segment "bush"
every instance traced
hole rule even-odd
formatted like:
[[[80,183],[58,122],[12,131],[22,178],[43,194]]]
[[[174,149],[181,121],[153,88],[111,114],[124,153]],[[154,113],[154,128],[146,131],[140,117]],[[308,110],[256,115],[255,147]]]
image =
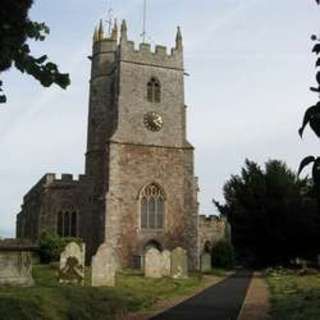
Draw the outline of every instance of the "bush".
[[[76,243],[81,243],[81,240],[77,238],[70,238],[72,237],[63,238],[55,234],[44,232],[46,233],[43,233],[39,242],[39,254],[41,263],[43,263],[47,264],[53,262],[59,261],[61,252],[62,252],[67,244],[73,241],[78,242]]]
[[[226,268],[230,268],[233,266],[234,262],[234,253],[232,245],[228,241],[224,240],[221,240],[213,247],[212,252],[212,263],[213,267]]]

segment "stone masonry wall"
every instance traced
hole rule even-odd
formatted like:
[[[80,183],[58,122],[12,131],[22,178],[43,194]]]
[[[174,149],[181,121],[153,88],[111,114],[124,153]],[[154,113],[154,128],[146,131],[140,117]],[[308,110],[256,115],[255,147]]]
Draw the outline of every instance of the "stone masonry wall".
[[[78,226],[77,228],[79,237],[87,239],[89,248],[92,242],[95,242],[94,236],[88,227],[92,223],[88,208],[91,204],[92,185],[88,179],[84,176],[80,176],[78,180],[73,179],[73,175],[63,174],[60,179],[54,174],[47,174],[25,195],[22,210],[18,215],[17,220],[17,238],[33,240],[31,242],[36,242],[44,231],[55,233],[57,232],[57,220],[58,212],[63,211],[74,211],[78,213]]]
[[[131,266],[133,257],[143,255],[146,244],[152,240],[158,242],[162,248],[171,250],[178,246],[185,248],[188,252],[190,266],[194,269],[197,264],[197,216],[191,203],[186,201],[185,195],[192,195],[194,186],[193,177],[187,166],[192,166],[192,149],[181,149],[117,144],[113,144],[109,147],[111,151],[110,164],[110,186],[106,201],[107,207],[106,240],[116,251],[123,266]],[[166,195],[165,210],[165,226],[164,230],[155,231],[151,230],[142,230],[140,226],[139,193],[149,183],[156,183],[162,187]]]
[[[142,65],[127,61],[124,62],[120,61],[120,89],[118,105],[119,111],[119,121],[116,132],[111,139],[113,141],[146,145],[151,145],[175,147],[183,147],[188,146],[186,140],[184,90],[184,74],[182,69],[176,70],[154,65],[148,64]],[[164,122],[163,127],[159,132],[150,132],[143,124],[144,115],[149,112],[158,112],[162,117]],[[161,85],[161,103],[152,103],[147,100],[147,84],[153,76],[158,79]]]
[[[211,216],[199,215],[199,239],[200,253],[205,251],[207,242],[211,248],[219,241],[223,239],[228,239],[228,224],[226,219],[215,216]]]

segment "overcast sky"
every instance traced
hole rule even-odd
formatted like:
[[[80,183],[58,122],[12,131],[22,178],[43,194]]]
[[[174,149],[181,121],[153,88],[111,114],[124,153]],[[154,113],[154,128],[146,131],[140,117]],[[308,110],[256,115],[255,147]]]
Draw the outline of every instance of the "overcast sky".
[[[186,80],[186,103],[188,107],[188,138],[196,148],[195,168],[200,180],[200,196],[201,212],[207,214],[215,212],[211,202],[212,197],[222,200],[222,185],[233,174],[238,173],[246,157],[262,164],[270,158],[285,160],[291,168],[296,169],[301,158],[320,150],[319,140],[307,129],[304,139],[300,140],[297,133],[305,108],[313,104],[317,97],[307,90],[314,82],[314,57],[310,52],[312,46],[310,35],[320,30],[319,9],[312,0],[149,0],[147,26],[148,37],[151,43],[173,46],[177,24],[182,27],[184,37],[186,70],[190,75]],[[87,57],[91,52],[91,42],[94,26],[107,10],[107,1],[99,0],[37,0],[31,12],[32,18],[37,21],[45,21],[52,31],[44,43],[31,43],[35,56],[46,52],[54,62],[58,63],[62,71],[71,73],[72,86],[66,92],[56,87],[45,89],[32,79],[12,69],[1,76],[9,102],[0,108],[0,236],[13,236],[15,229],[15,216],[21,205],[23,195],[47,172],[83,174],[86,138],[88,87],[90,64]],[[112,6],[118,19],[127,18],[130,38],[138,42],[141,31],[143,0],[112,0]]]

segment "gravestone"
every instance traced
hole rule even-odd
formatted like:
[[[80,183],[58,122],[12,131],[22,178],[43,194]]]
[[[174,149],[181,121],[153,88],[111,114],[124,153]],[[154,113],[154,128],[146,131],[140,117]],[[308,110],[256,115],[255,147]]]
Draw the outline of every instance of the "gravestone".
[[[161,254],[162,263],[161,266],[161,274],[164,276],[170,276],[171,268],[171,252],[167,250],[164,250]]]
[[[66,284],[79,284],[84,285],[85,261],[85,244],[80,245],[75,242],[71,242],[65,246],[65,250],[61,253],[60,257],[59,272],[59,282]]]
[[[186,279],[188,276],[188,262],[186,250],[182,249],[181,247],[177,247],[176,249],[172,251],[171,256],[171,277],[175,279]]]
[[[212,267],[211,266],[211,255],[208,253],[203,253],[200,258],[201,267],[201,271],[203,272],[207,272],[211,271]]]
[[[13,240],[5,240],[0,242],[0,286],[19,286],[23,287],[27,286],[31,286],[35,283],[32,277],[32,252],[35,246],[27,245],[19,241]]]
[[[92,257],[91,272],[91,286],[95,287],[105,286],[114,287],[116,282],[117,260],[114,250],[110,246],[103,242],[99,247],[95,256]]]
[[[152,248],[148,249],[145,255],[145,263],[144,265],[145,277],[150,278],[161,278],[162,276],[162,256],[160,252],[155,248]]]

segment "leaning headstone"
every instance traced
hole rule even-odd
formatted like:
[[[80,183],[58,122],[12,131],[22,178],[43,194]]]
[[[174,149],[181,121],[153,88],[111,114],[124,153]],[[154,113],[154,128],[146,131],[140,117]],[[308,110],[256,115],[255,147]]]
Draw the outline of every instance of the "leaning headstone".
[[[9,240],[0,241],[0,286],[19,286],[23,287],[27,286],[31,286],[35,283],[32,277],[32,251],[34,251],[34,246],[11,239]]]
[[[59,282],[66,284],[79,284],[84,285],[85,260],[85,245],[83,244],[80,245],[75,242],[70,242],[65,248],[65,250],[61,253],[60,257],[59,272]]]
[[[172,251],[171,256],[171,277],[175,279],[184,279],[188,277],[188,262],[186,250],[182,249],[181,247],[177,247],[176,249]]]
[[[103,242],[99,247],[95,256],[92,257],[91,272],[91,285],[94,287],[98,287],[105,286],[114,287],[116,282],[117,261],[115,253],[110,246]]]
[[[212,267],[211,269],[211,255],[208,253],[203,253],[200,258],[201,266],[201,271],[203,272],[207,272],[211,271]]]
[[[171,268],[171,252],[168,250],[164,250],[161,254],[162,258],[161,256],[162,261],[161,268],[161,274],[164,276],[170,276]]]
[[[150,278],[161,278],[162,276],[162,256],[160,252],[155,248],[151,248],[146,252],[145,257],[145,263],[144,267],[145,273],[145,277]]]

